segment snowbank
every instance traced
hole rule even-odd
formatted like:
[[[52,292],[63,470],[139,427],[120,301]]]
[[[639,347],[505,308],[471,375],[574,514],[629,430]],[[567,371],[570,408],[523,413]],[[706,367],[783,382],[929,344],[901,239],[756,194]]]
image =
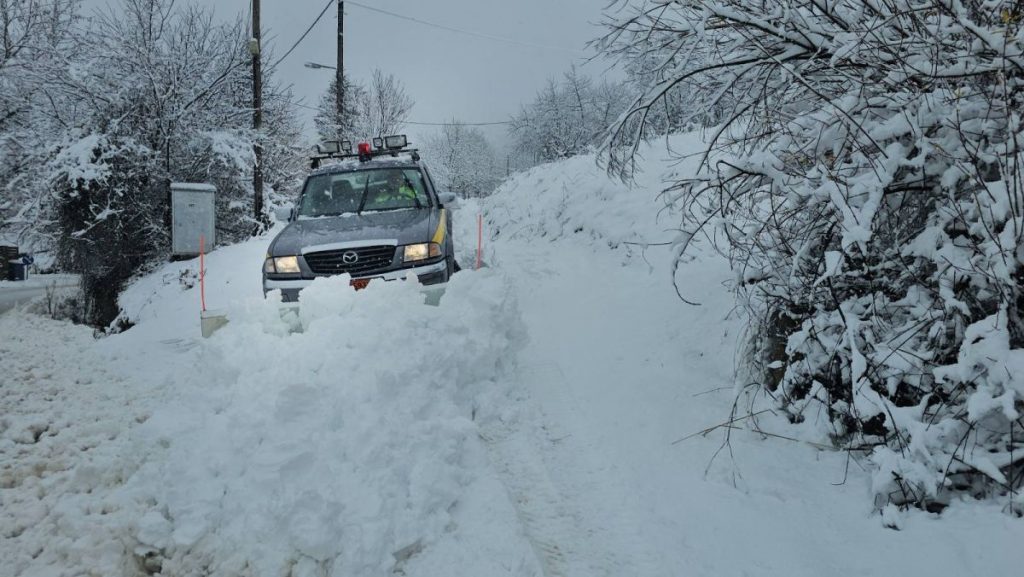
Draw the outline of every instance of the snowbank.
[[[971,575],[1013,573],[1015,545],[1024,535],[1024,524],[1000,511],[1004,504],[957,500],[940,516],[922,511],[876,511],[871,498],[873,478],[869,464],[830,448],[810,422],[797,429],[764,397],[741,399],[740,414],[769,410],[726,429],[736,395],[736,357],[746,324],[727,285],[736,277],[701,237],[678,268],[673,248],[653,243],[675,240],[677,217],[659,201],[663,175],[692,173],[704,145],[696,135],[681,135],[668,141],[686,159],[675,163],[663,142],[645,146],[636,187],[608,181],[592,156],[539,166],[514,178],[476,208],[487,216],[487,260],[510,273],[530,339],[520,355],[515,378],[520,389],[518,420],[489,432],[530,535],[551,575],[743,575],[803,577],[826,575]],[[675,289],[700,305],[683,304]],[[1004,350],[982,342],[988,354]]]
[[[573,237],[600,250],[608,248],[632,251],[649,244],[672,241],[677,237],[679,218],[668,205],[666,196],[661,193],[665,180],[678,173],[693,173],[698,159],[693,156],[679,162],[670,150],[694,151],[699,149],[702,141],[698,132],[671,136],[667,141],[661,141],[643,146],[641,169],[631,184],[613,180],[600,167],[594,154],[577,156],[563,161],[537,166],[507,181],[485,202],[489,236],[493,239],[512,240],[520,239],[553,241]]]
[[[0,423],[4,507],[0,527],[7,541],[0,552],[1,573],[19,575],[140,575],[157,572],[170,576],[251,574],[264,576],[383,575],[439,575],[459,566],[469,574],[534,576],[540,573],[505,489],[489,464],[478,435],[479,423],[501,418],[510,388],[502,379],[524,339],[515,300],[505,279],[495,270],[461,274],[451,281],[439,306],[428,306],[416,282],[372,283],[366,291],[351,291],[346,278],[320,279],[302,294],[300,309],[282,309],[260,291],[259,270],[269,237],[221,249],[207,256],[207,302],[228,312],[231,322],[208,340],[198,338],[199,299],[195,261],[171,263],[136,281],[120,299],[126,317],[136,324],[129,331],[96,341],[86,329],[20,314],[0,317],[2,333],[23,334],[0,351],[4,358],[24,358],[0,390],[5,415]],[[48,347],[60,352],[55,366]]]
[[[508,531],[503,543],[477,543],[469,563],[473,574],[498,574],[498,567],[522,565],[529,551],[516,545],[514,515],[487,518],[478,510],[507,500],[488,471],[473,419],[495,414],[504,391],[495,380],[522,339],[514,301],[500,275],[482,273],[454,279],[439,307],[426,306],[416,283],[379,283],[360,293],[351,290],[345,277],[318,280],[302,294],[300,311],[283,314],[275,303],[258,299],[233,312],[231,323],[215,335],[196,359],[197,366],[176,383],[178,399],[157,410],[140,431],[139,443],[146,448],[147,460],[127,485],[135,501],[151,504],[134,531],[137,555],[158,557],[165,574],[182,575],[205,570],[224,575],[249,570],[258,575],[383,575],[399,568],[412,576],[420,564],[447,566],[437,557],[455,541],[474,541],[474,524]]]

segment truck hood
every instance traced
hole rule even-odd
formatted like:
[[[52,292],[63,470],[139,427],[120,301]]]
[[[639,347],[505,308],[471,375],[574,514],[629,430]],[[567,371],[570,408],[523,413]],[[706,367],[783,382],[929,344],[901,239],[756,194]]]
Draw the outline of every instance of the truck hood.
[[[271,256],[285,256],[301,254],[304,247],[337,243],[371,240],[396,241],[400,245],[426,242],[430,240],[433,209],[426,208],[354,214],[348,214],[335,217],[324,217],[293,221],[274,239],[269,250]]]

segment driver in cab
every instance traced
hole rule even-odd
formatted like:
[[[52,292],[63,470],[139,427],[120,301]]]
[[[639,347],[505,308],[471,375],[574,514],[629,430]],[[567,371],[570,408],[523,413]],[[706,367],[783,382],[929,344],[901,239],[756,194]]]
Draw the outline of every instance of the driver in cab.
[[[419,203],[416,191],[407,178],[403,175],[401,171],[394,171],[389,173],[384,185],[374,198],[375,205],[384,205],[401,204],[411,206],[419,206]]]

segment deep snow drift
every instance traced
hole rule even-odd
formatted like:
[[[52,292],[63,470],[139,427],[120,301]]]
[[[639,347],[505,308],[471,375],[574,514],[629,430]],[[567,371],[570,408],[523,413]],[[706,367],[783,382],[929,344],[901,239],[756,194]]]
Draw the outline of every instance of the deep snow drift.
[[[138,283],[124,296],[128,314],[139,326],[97,343],[84,329],[21,314],[3,316],[4,333],[18,331],[23,335],[6,354],[22,360],[4,389],[4,542],[0,565],[23,575],[77,574],[130,575],[158,571],[165,575],[332,575],[444,575],[455,565],[477,575],[540,574],[503,486],[490,471],[477,424],[501,417],[510,388],[498,380],[525,338],[507,282],[495,270],[461,275],[450,283],[440,306],[427,306],[417,283],[380,283],[358,293],[349,289],[346,278],[323,279],[303,293],[300,311],[286,310],[259,294],[258,267],[267,239],[219,251],[209,257],[210,298],[226,305],[232,322],[208,341],[198,341],[196,300],[188,263],[172,264]],[[47,366],[47,345],[59,349],[59,364]],[[228,277],[247,289],[225,294]]]
[[[673,288],[673,249],[659,244],[677,239],[678,217],[662,202],[662,174],[692,174],[703,144],[698,134],[670,138],[669,147],[686,157],[679,162],[661,142],[643,149],[642,171],[634,188],[607,180],[590,156],[538,167],[510,181],[485,203],[494,261],[513,281],[530,341],[520,355],[517,374],[528,415],[542,415],[505,434],[499,451],[507,465],[506,483],[522,494],[538,494],[543,505],[526,506],[528,532],[558,554],[542,556],[553,575],[767,575],[816,577],[822,575],[966,575],[1015,572],[1015,544],[1024,540],[1024,522],[1000,511],[1005,504],[957,501],[940,516],[915,510],[883,516],[873,507],[871,471],[862,463],[813,442],[823,440],[812,417],[801,430],[767,411],[755,419],[761,434],[750,432],[753,421],[738,422],[725,449],[726,428],[702,436],[694,434],[727,421],[736,392],[736,352],[742,343],[744,324],[725,285],[734,275],[704,238],[691,248],[696,256],[674,271],[680,294],[701,306],[684,305]],[[743,397],[741,414],[773,408],[768,399]]]
[[[954,502],[941,516],[915,511],[882,517],[870,501],[870,474],[843,454],[804,442],[814,438],[767,412],[758,416],[759,435],[742,421],[721,453],[725,430],[684,438],[727,420],[735,395],[734,359],[744,326],[723,283],[732,276],[725,262],[701,242],[698,256],[672,272],[675,215],[658,200],[662,173],[693,171],[693,159],[674,163],[660,144],[645,148],[644,172],[634,188],[607,179],[590,156],[542,166],[515,177],[490,199],[456,209],[456,240],[466,265],[476,237],[476,213],[485,214],[485,270],[457,274],[437,308],[427,305],[415,284],[372,283],[366,291],[351,292],[343,279],[318,281],[304,296],[299,312],[282,312],[261,296],[258,272],[269,238],[220,249],[208,256],[207,301],[230,315],[231,323],[207,341],[199,338],[196,262],[172,263],[139,280],[122,298],[125,314],[137,325],[122,334],[95,341],[88,330],[17,311],[0,315],[0,357],[7,363],[0,375],[0,575],[188,576],[511,575],[522,577],[920,575],[1014,574],[1024,525],[992,503]],[[694,152],[703,145],[697,136],[672,138],[675,150]],[[701,306],[685,305],[672,285],[674,273],[680,293]]]

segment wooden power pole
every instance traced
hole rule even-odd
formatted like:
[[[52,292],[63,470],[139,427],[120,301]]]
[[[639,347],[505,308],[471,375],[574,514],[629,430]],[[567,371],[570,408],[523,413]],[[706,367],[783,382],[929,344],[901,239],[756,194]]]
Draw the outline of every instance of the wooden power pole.
[[[338,24],[336,78],[337,87],[336,96],[336,104],[337,114],[339,125],[344,119],[344,12],[344,1],[338,0],[338,11],[337,18]],[[342,127],[340,125],[339,130],[338,139],[342,138]]]
[[[253,126],[255,134],[254,151],[255,162],[253,176],[254,202],[254,217],[257,223],[255,229],[256,234],[260,234],[264,222],[263,189],[263,173],[262,168],[263,150],[260,138],[260,132],[262,125],[262,93],[260,0],[252,0],[252,37],[249,48],[252,55],[253,93]]]

